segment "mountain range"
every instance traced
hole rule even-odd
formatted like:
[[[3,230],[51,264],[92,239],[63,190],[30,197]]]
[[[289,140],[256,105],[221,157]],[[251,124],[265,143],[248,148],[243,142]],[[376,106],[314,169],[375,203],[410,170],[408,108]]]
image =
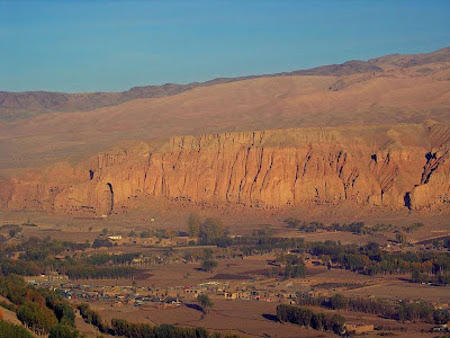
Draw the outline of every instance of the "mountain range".
[[[48,212],[103,215],[132,209],[135,198],[161,198],[166,200],[223,207],[237,205],[268,210],[307,205],[337,205],[346,203],[399,210],[450,210],[450,47],[432,53],[412,55],[391,55],[364,61],[355,61],[287,73],[214,80],[202,83],[139,87],[120,93],[98,93],[70,94],[43,92],[0,93],[0,208],[16,210],[40,210]]]
[[[71,94],[56,92],[38,91],[14,92],[0,91],[0,120],[15,120],[32,116],[39,113],[54,112],[87,111],[102,107],[116,105],[136,99],[147,98],[155,98],[175,95],[199,87],[205,87],[214,85],[263,77],[294,76],[304,75],[315,76],[332,76],[337,77],[363,73],[380,72],[388,70],[409,68],[434,63],[450,61],[450,46],[431,53],[408,55],[395,54],[363,61],[355,60],[343,63],[316,67],[311,69],[274,74],[256,75],[233,78],[219,78],[204,82],[195,82],[187,84],[181,84],[167,83],[159,86],[154,85],[135,87],[123,92],[111,92],[77,93]]]

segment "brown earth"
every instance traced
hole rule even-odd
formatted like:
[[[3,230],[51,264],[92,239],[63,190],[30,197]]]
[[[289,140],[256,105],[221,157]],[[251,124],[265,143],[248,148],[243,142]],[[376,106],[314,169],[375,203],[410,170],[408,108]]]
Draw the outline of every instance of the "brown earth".
[[[435,53],[405,56],[391,56],[364,62],[353,61],[340,65],[325,66],[314,70],[296,72],[289,77],[282,74],[241,79],[230,82],[213,81],[207,86],[201,86],[179,93],[172,91],[166,96],[134,99],[123,103],[88,111],[61,112],[57,109],[32,117],[13,120],[0,119],[0,169],[9,169],[14,176],[19,168],[41,166],[55,161],[81,159],[105,149],[121,140],[152,139],[164,139],[178,135],[199,135],[207,133],[262,130],[278,128],[406,123],[421,123],[430,119],[440,122],[449,122],[450,99],[449,82],[450,76],[449,47]],[[32,105],[26,110],[34,111]]]
[[[116,105],[128,101],[141,98],[151,98],[169,96],[199,87],[205,87],[218,84],[244,80],[261,77],[278,76],[312,75],[331,76],[341,76],[362,73],[374,72],[425,65],[431,63],[450,61],[449,47],[434,52],[414,55],[404,55],[396,54],[364,61],[354,60],[343,63],[317,67],[311,69],[275,74],[257,75],[234,78],[219,78],[201,83],[197,82],[184,85],[169,83],[158,86],[149,86],[135,87],[123,92],[103,92],[70,94],[57,92],[33,91],[19,93],[0,91],[0,120],[16,120],[47,112],[57,112],[86,111],[101,107]],[[423,68],[421,72],[430,72],[429,68]]]
[[[384,207],[394,210],[432,210],[447,213],[449,208],[450,80],[449,47],[434,53],[411,56],[394,55],[362,62],[354,61],[286,75],[265,76],[198,87],[175,95],[134,100],[117,105],[94,110],[65,113],[55,112],[9,122],[0,122],[0,166],[4,179],[0,183],[0,209],[100,215],[127,212],[143,197],[160,198],[172,201],[217,207],[242,206],[265,210],[281,210],[294,207],[349,205],[353,206]]]
[[[146,305],[139,307],[123,305],[114,307],[111,300],[90,302],[91,307],[100,312],[102,318],[108,321],[114,318],[122,318],[132,322],[155,324],[169,323],[184,326],[199,326],[223,332],[231,331],[248,336],[261,336],[267,334],[273,337],[333,336],[328,333],[303,328],[274,320],[278,299],[272,302],[260,301],[225,301],[222,296],[211,295],[214,305],[213,309],[207,314],[203,314],[198,310],[184,306],[172,309],[159,309]],[[282,289],[300,293],[312,290],[327,295],[338,293],[353,297],[360,296],[365,297],[372,296],[393,301],[423,299],[441,304],[447,304],[449,300],[448,287],[434,287],[426,285],[414,284],[404,281],[404,276],[383,275],[371,276],[358,275],[350,271],[335,269],[329,270],[323,266],[314,266],[307,260],[307,276],[303,279],[284,281],[268,279],[259,280],[256,275],[256,282],[228,281],[232,286],[245,288],[249,285],[267,286],[272,285]],[[208,281],[207,273],[194,269],[199,263],[171,263],[167,265],[159,265],[152,267],[155,272],[149,279],[136,281],[138,286],[161,287],[191,285]],[[434,336],[427,331],[434,325],[425,323],[404,323],[382,318],[376,315],[347,311],[337,311],[351,323],[361,323],[394,328],[400,328],[405,331],[395,331],[400,337]],[[219,270],[235,273],[250,273],[255,266],[265,269],[272,267],[266,263],[275,256],[267,255],[233,260],[220,260]],[[116,285],[116,280],[81,280],[76,283],[95,285]],[[335,312],[317,307],[309,307],[315,312]],[[184,302],[190,304],[195,303],[195,296],[187,297]],[[122,280],[118,285],[131,285],[132,280]],[[375,337],[378,331],[368,334]],[[225,264],[231,261],[235,264]],[[190,277],[186,278],[188,271]]]

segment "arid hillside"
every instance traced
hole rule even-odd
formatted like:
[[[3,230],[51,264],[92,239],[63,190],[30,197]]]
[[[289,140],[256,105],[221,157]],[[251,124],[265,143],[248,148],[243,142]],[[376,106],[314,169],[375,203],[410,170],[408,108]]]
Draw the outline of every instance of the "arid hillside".
[[[2,207],[14,210],[40,210],[49,212],[99,215],[123,212],[133,205],[133,199],[141,197],[156,197],[208,205],[243,205],[254,208],[275,209],[301,205],[338,205],[345,202],[356,205],[386,207],[390,209],[435,210],[448,211],[450,204],[450,163],[449,159],[450,129],[449,124],[400,124],[379,126],[324,128],[309,128],[255,132],[242,132],[176,137],[161,143],[131,142],[115,147],[73,167],[64,163],[8,180],[1,185]]]
[[[364,61],[355,60],[344,63],[317,67],[310,69],[276,74],[256,75],[233,78],[220,78],[204,82],[195,82],[184,85],[169,83],[158,86],[153,85],[147,86],[135,87],[123,92],[111,92],[77,93],[71,94],[55,92],[36,91],[24,92],[0,92],[0,121],[8,121],[17,120],[44,113],[57,112],[89,111],[100,107],[117,105],[131,100],[143,98],[154,98],[175,95],[199,87],[203,87],[261,77],[292,76],[304,75],[317,76],[343,76],[361,73],[380,72],[387,70],[402,69],[417,66],[421,66],[431,63],[450,62],[450,47],[430,53],[411,55],[404,55],[396,54]]]
[[[277,128],[408,123],[421,123],[428,120],[439,122],[450,122],[450,67],[448,48],[438,52],[414,56],[388,56],[363,63],[354,61],[339,65],[320,67],[314,70],[296,72],[289,75],[265,76],[248,79],[197,87],[175,95],[133,100],[120,104],[89,111],[47,113],[23,119],[0,122],[0,169],[9,169],[16,173],[17,168],[40,166],[62,160],[79,160],[111,146],[119,141],[139,139],[157,139],[180,135],[198,135],[206,133],[273,129]]]
[[[339,205],[343,203],[370,206],[381,206],[396,210],[448,210],[450,182],[449,150],[450,130],[450,52],[448,48],[433,53],[417,55],[393,55],[367,61],[355,61],[285,74],[236,79],[216,80],[178,91],[166,85],[167,92],[159,97],[136,99],[119,104],[87,111],[41,113],[35,116],[0,122],[0,207],[13,210],[23,209],[56,212],[99,214],[117,213],[130,207],[134,198],[154,197],[216,206],[238,205],[264,209],[282,209],[298,205]]]

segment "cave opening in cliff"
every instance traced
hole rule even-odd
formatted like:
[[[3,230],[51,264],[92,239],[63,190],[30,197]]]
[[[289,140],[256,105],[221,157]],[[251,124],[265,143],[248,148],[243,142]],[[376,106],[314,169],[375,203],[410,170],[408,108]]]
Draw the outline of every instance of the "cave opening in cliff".
[[[110,207],[109,214],[111,214],[114,206],[114,193],[113,189],[112,184],[108,182],[108,183],[105,184],[109,187],[110,193]]]
[[[94,176],[94,171],[93,170],[89,170],[89,176],[90,180],[93,180]]]
[[[411,199],[410,192],[406,192],[404,196],[404,204],[410,211],[411,209]]]

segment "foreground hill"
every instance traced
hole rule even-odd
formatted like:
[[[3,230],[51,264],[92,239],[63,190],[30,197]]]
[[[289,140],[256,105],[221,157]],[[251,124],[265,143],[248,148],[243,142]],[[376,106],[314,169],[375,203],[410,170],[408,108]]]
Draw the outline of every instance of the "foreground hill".
[[[450,201],[450,124],[405,124],[405,125],[325,128],[310,128],[253,132],[242,132],[176,137],[164,142],[131,142],[102,153],[73,167],[68,164],[60,164],[5,181],[0,184],[1,208],[16,210],[40,210],[49,212],[99,215],[122,212],[133,206],[134,198],[163,198],[213,206],[242,205],[261,209],[286,208],[302,205],[336,205],[344,203],[400,209],[448,210]]]

